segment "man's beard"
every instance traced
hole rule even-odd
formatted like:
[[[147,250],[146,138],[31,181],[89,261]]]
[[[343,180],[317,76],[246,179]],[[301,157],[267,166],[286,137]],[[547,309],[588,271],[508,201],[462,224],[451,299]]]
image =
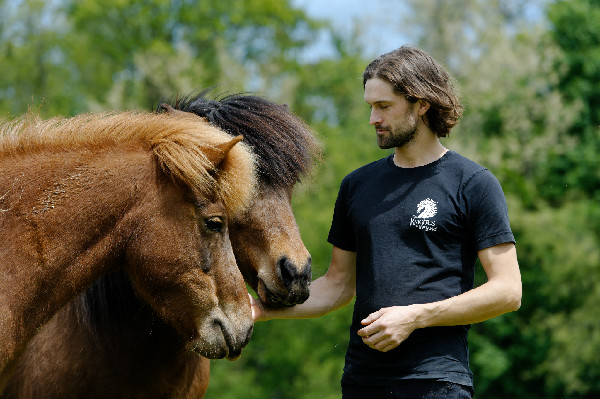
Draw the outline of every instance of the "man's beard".
[[[417,129],[417,124],[416,120],[408,120],[401,124],[386,129],[388,134],[382,135],[377,135],[378,146],[382,149],[387,149],[399,147],[403,147],[414,139]],[[381,129],[377,124],[374,128]]]

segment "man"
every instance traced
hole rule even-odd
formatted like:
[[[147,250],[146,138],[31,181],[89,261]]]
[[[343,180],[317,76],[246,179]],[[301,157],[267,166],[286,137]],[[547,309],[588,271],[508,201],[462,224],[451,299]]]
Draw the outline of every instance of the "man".
[[[487,169],[445,148],[438,139],[447,136],[463,112],[448,75],[440,65],[421,49],[405,46],[373,60],[363,73],[364,99],[371,108],[370,124],[375,126],[379,148],[395,148],[392,155],[355,170],[343,179],[336,203],[328,241],[333,245],[331,262],[327,273],[312,283],[310,297],[304,304],[281,310],[268,310],[252,298],[254,320],[317,317],[346,305],[356,296],[342,383],[343,398],[471,398],[473,394],[472,374],[469,368],[467,337],[468,326],[519,308],[521,299],[521,280],[514,242],[508,219],[506,202],[500,184]],[[473,290],[474,266],[478,256],[489,280]]]

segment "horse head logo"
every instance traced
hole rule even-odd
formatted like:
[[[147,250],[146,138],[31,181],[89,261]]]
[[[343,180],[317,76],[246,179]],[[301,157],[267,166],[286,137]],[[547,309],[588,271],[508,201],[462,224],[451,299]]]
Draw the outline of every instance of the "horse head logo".
[[[430,218],[437,214],[437,209],[437,202],[436,202],[429,198],[425,199],[418,203],[417,210],[418,216],[417,214],[416,218]]]

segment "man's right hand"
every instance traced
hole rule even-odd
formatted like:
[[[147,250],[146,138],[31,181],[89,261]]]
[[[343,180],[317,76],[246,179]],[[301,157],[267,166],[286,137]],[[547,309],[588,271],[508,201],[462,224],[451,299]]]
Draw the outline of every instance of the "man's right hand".
[[[248,294],[250,302],[253,320],[255,322],[260,321],[264,321],[269,320],[265,317],[265,313],[264,308],[262,302],[258,299],[254,298],[249,292]]]

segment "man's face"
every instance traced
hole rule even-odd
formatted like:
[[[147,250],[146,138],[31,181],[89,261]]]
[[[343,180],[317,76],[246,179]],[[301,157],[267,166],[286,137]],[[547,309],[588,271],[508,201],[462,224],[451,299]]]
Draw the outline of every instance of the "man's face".
[[[414,139],[417,130],[418,118],[418,103],[411,103],[404,96],[400,96],[394,93],[391,84],[378,78],[368,79],[365,85],[365,89],[364,98],[371,108],[371,114],[369,123],[376,128],[378,144],[380,148],[385,149],[397,147],[402,147]]]

